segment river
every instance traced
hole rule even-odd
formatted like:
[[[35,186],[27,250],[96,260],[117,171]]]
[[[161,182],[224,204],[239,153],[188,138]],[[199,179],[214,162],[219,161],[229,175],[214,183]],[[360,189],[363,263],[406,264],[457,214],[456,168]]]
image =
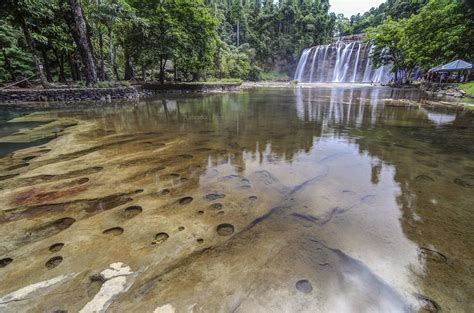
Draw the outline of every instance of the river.
[[[0,124],[0,154],[0,278],[0,312],[88,312],[97,311],[122,312],[474,312],[474,111],[426,99],[418,90],[397,90],[379,87],[331,87],[325,88],[258,88],[229,93],[157,97],[130,104],[117,103],[85,109],[39,112],[17,116],[12,122]]]

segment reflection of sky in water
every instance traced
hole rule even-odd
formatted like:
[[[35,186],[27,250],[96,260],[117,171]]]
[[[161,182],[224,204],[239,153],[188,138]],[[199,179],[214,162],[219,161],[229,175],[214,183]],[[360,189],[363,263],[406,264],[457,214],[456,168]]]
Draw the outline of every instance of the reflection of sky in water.
[[[454,114],[450,114],[436,113],[427,111],[426,110],[428,119],[437,125],[442,125],[451,123],[456,119],[456,115]]]
[[[345,277],[362,290],[374,293],[377,284],[384,281],[386,290],[379,290],[378,303],[372,303],[374,312],[380,309],[398,311],[403,304],[392,298],[390,287],[408,297],[416,290],[412,280],[413,274],[422,272],[418,259],[417,245],[406,237],[400,224],[401,214],[396,198],[401,191],[394,179],[394,168],[384,164],[381,160],[369,156],[366,152],[360,153],[357,145],[344,139],[334,137],[320,140],[315,138],[313,148],[308,152],[300,151],[294,155],[291,162],[273,152],[271,143],[267,143],[264,149],[255,146],[255,150],[260,152],[244,151],[242,156],[245,167],[244,177],[259,171],[268,171],[278,178],[285,186],[295,186],[312,177],[327,173],[326,177],[318,184],[307,188],[295,199],[297,203],[295,208],[308,207],[304,211],[314,216],[327,216],[335,207],[347,211],[335,217],[322,227],[314,229],[314,235],[328,246],[336,248],[362,262],[368,268],[356,268],[355,272],[344,273]],[[324,283],[334,297],[326,301],[339,312],[349,312],[357,307],[359,301],[358,296],[336,281]],[[210,158],[208,165],[208,173],[233,163],[230,159],[226,165],[219,165]],[[376,174],[376,182],[374,182],[374,164],[382,167]]]

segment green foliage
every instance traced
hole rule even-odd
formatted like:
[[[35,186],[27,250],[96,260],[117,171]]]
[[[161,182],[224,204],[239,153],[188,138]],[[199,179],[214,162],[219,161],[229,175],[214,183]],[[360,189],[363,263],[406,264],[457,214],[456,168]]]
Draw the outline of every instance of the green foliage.
[[[393,64],[393,68],[394,72],[407,68],[408,66],[402,45],[402,41],[404,34],[404,30],[403,25],[407,22],[403,20],[396,21],[389,18],[382,24],[376,27],[371,27],[367,29],[367,36],[374,46],[371,57],[375,66],[377,67],[388,64]]]
[[[290,86],[294,88],[296,88],[298,86],[299,82],[297,80],[294,80],[290,81]]]
[[[218,66],[225,67],[217,69],[217,77],[221,73],[225,75],[227,63],[223,59],[231,54],[231,62],[239,66],[234,66],[233,75],[241,73],[243,79],[259,80],[259,72],[277,71],[290,73],[294,72],[301,50],[309,46],[325,43],[331,40],[334,34],[335,14],[329,14],[329,0],[308,0],[296,1],[290,0],[274,1],[270,0],[258,1],[227,0],[229,1],[207,0],[207,4],[215,16],[219,18],[218,32],[220,39],[223,43],[218,44],[216,55]],[[251,61],[250,69],[246,69],[242,61],[243,56],[238,54],[243,52],[239,48],[246,45],[245,51]]]
[[[474,96],[474,81],[471,81],[471,82],[460,84],[457,86],[462,90],[468,95]]]
[[[290,79],[288,75],[286,73],[276,72],[262,72],[261,74],[260,72],[259,80],[268,81],[287,81]]]
[[[107,81],[100,81],[94,86],[97,88],[110,88],[115,86],[115,84],[111,82]]]
[[[460,0],[431,0],[418,14],[411,17],[404,26],[404,36],[401,42],[401,46],[405,52],[408,62],[415,63],[420,66],[425,70],[438,65],[446,63],[459,58],[474,62],[474,13],[466,5],[464,1]]]
[[[417,14],[428,1],[429,0],[388,0],[381,4],[377,8],[373,8],[361,15],[361,14],[354,15],[349,18],[349,27],[343,19],[344,25],[341,29],[341,35],[359,34],[365,32],[367,28],[381,25],[388,18],[395,20],[404,19],[408,18],[414,14]]]
[[[235,78],[225,78],[221,79],[211,78],[204,82],[196,82],[199,84],[239,84],[243,82],[241,79]]]
[[[81,81],[77,82],[74,86],[76,88],[85,88],[86,86],[86,85],[85,81]]]
[[[417,66],[425,70],[435,66],[444,64],[459,58],[474,61],[474,13],[465,4],[463,0],[430,0],[428,4],[421,9],[419,13],[405,19],[394,20],[389,17],[381,25],[367,29],[368,38],[375,46],[372,57],[375,65],[382,65],[390,63],[394,65],[393,71],[404,70],[407,75]]]
[[[20,78],[32,76],[34,72],[34,65],[31,61],[31,54],[25,51],[22,45],[21,35],[18,29],[14,28],[6,20],[0,20],[0,82],[9,81],[15,81],[20,79]]]

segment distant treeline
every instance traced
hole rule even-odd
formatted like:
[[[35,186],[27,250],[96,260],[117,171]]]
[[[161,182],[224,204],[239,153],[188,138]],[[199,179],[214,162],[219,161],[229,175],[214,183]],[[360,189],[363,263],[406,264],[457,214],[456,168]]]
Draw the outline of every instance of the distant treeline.
[[[299,53],[305,47],[330,41],[334,37],[336,16],[330,13],[328,0],[170,0],[1,0],[0,5],[0,82],[16,81],[33,76],[40,79],[44,87],[49,88],[52,82],[82,81],[88,84],[99,84],[112,80],[174,80],[185,81],[215,78],[219,79],[230,78],[257,80],[266,72],[286,72],[290,74],[298,60]]]

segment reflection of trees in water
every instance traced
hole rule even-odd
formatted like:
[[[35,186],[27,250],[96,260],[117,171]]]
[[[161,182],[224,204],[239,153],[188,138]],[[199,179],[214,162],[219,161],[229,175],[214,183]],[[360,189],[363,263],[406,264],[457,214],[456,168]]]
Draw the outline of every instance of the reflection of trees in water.
[[[427,256],[420,253],[426,262],[426,274],[419,282],[427,295],[444,307],[458,308],[464,305],[449,303],[461,295],[472,293],[474,285],[469,278],[469,268],[472,268],[472,248],[469,243],[473,241],[474,237],[471,231],[474,215],[471,209],[474,197],[472,192],[454,183],[455,179],[474,170],[472,159],[474,148],[470,143],[474,142],[473,116],[471,112],[461,111],[455,114],[455,119],[441,127],[427,116],[425,112],[414,112],[390,109],[385,111],[391,112],[389,123],[372,128],[362,128],[351,131],[351,135],[359,136],[357,142],[360,152],[368,154],[392,166],[395,172],[394,179],[399,185],[401,193],[396,198],[402,212],[401,225],[406,236],[427,251],[438,250],[450,260],[457,260],[455,266],[451,266],[436,259],[436,251]],[[440,109],[435,114],[446,114],[446,109]],[[378,171],[375,166],[372,173],[374,177]],[[418,120],[418,125],[414,124],[413,119]],[[443,294],[438,293],[443,289]]]
[[[295,153],[302,151],[308,152],[312,148],[315,141],[321,138],[344,138],[352,140],[355,130],[365,131],[389,125],[425,127],[434,125],[427,117],[427,112],[414,107],[399,107],[387,105],[386,99],[401,97],[416,100],[420,97],[418,92],[411,90],[398,90],[375,88],[359,88],[347,89],[337,88],[307,89],[300,88],[292,90],[252,90],[245,92],[207,95],[179,96],[170,96],[148,99],[130,107],[110,107],[104,110],[87,111],[82,114],[90,118],[95,118],[106,128],[111,128],[121,132],[138,132],[153,131],[180,132],[187,134],[209,131],[214,131],[213,141],[225,147],[235,148],[236,152],[243,149],[261,153],[271,144],[272,153],[291,161]],[[257,145],[261,151],[256,151]]]

